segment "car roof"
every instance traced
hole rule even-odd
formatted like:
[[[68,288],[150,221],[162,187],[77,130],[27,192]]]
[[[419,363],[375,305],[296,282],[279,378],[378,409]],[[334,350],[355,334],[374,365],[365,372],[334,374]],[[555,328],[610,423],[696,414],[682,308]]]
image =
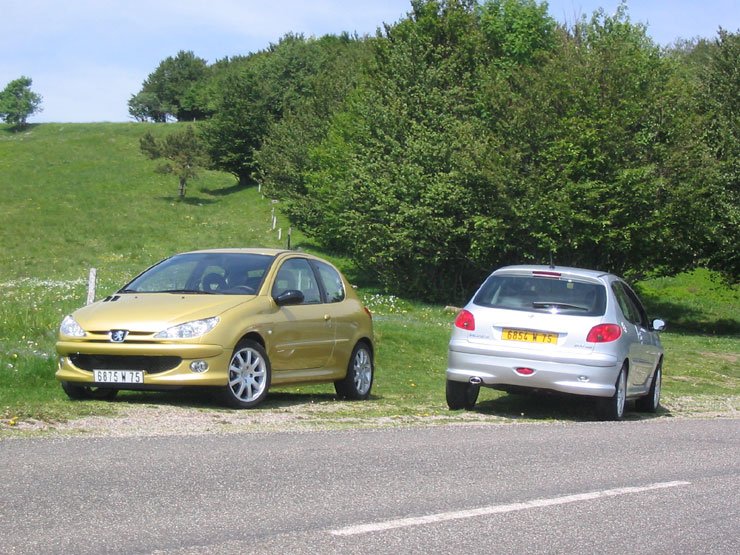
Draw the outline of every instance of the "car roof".
[[[274,256],[284,253],[293,252],[284,249],[266,248],[260,248],[256,247],[248,248],[239,248],[235,247],[233,248],[224,248],[204,249],[196,250],[180,253],[181,254],[199,254],[216,253],[239,254],[256,254]]]
[[[582,278],[602,280],[608,277],[617,279],[613,274],[597,270],[563,266],[535,265],[513,265],[500,268],[492,273],[498,275],[504,274],[513,275],[523,275],[530,276],[535,273],[540,273],[546,275],[559,274],[558,277],[573,278]]]
[[[328,262],[319,257],[306,252],[293,250],[274,248],[248,247],[234,247],[232,248],[224,248],[202,249],[178,253],[178,255],[187,254],[250,254],[268,256],[275,258],[289,256],[289,257],[296,256],[324,262]]]

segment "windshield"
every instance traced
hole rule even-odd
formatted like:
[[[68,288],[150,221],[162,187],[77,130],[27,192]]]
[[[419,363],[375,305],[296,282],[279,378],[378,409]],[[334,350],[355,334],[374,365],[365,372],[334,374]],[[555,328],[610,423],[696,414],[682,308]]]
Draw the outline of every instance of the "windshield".
[[[597,283],[576,281],[571,279],[560,279],[545,277],[519,276],[500,276],[492,275],[485,282],[473,300],[475,304],[486,307],[589,316],[599,316],[605,314],[606,292],[604,286]]]
[[[243,294],[254,295],[259,289],[263,279],[273,260],[274,256],[248,253],[188,253],[171,257],[148,269],[120,290],[119,293],[152,293],[156,292],[206,294]]]

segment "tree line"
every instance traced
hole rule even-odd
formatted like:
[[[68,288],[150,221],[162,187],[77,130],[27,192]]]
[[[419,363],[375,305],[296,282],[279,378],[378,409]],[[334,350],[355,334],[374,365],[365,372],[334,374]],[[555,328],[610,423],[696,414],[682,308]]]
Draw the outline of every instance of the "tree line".
[[[195,121],[197,141],[213,168],[232,173],[241,184],[259,183],[272,198],[278,198],[291,221],[328,250],[352,259],[359,269],[394,292],[429,300],[463,298],[493,268],[508,263],[549,262],[615,271],[632,279],[673,273],[703,265],[738,280],[739,162],[738,119],[740,35],[720,28],[715,38],[684,41],[662,49],[647,36],[645,26],[631,22],[625,4],[613,16],[599,10],[566,26],[548,16],[546,3],[533,0],[412,0],[407,17],[379,29],[374,36],[329,35],[314,39],[291,33],[262,51],[208,63],[187,51],[163,61],[128,103],[131,115],[140,121]],[[142,146],[151,157],[163,150],[148,137]]]

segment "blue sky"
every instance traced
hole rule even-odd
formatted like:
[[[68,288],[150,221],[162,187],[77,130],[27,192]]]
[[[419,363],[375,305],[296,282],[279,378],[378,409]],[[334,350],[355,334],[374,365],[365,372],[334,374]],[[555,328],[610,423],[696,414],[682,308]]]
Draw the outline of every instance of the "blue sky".
[[[131,121],[127,108],[129,98],[140,90],[142,83],[164,58],[188,49],[211,63],[220,58],[259,51],[289,32],[313,36],[345,31],[372,35],[381,24],[399,21],[410,9],[410,0],[271,0],[54,0],[0,0],[0,90],[13,80],[23,75],[33,78],[32,89],[43,97],[42,112],[31,118],[31,122],[70,122]],[[627,0],[631,21],[645,23],[650,36],[660,45],[669,45],[679,38],[716,37],[719,26],[734,32],[740,30],[740,0]],[[550,15],[559,21],[572,23],[582,15],[590,15],[597,7],[613,14],[620,0],[549,0]]]

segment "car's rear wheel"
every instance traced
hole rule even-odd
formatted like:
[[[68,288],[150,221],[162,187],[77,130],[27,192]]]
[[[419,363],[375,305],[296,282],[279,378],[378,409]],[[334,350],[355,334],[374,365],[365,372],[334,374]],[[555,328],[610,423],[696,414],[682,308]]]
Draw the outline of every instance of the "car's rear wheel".
[[[477,401],[481,386],[459,381],[447,380],[446,385],[446,398],[448,406],[450,410],[458,410],[462,409],[469,410],[473,409]]]
[[[372,354],[371,350],[366,343],[360,342],[354,348],[348,364],[347,374],[344,379],[340,380],[334,382],[336,393],[341,398],[353,400],[363,400],[368,399],[372,385],[374,374],[374,368]]]
[[[240,342],[234,350],[229,366],[228,377],[228,382],[222,393],[226,404],[235,408],[251,408],[263,401],[268,392],[271,376],[271,366],[265,350],[259,343],[249,339],[245,339]]]
[[[73,400],[111,400],[115,398],[118,393],[117,389],[93,387],[78,384],[70,382],[61,382],[61,386],[69,398]]]
[[[613,396],[609,398],[601,400],[601,415],[604,420],[608,420],[617,421],[623,419],[626,402],[626,389],[627,369],[626,364],[621,368],[615,384],[615,392]]]
[[[639,411],[655,413],[659,407],[662,381],[662,360],[658,365],[654,373],[650,389],[647,395],[638,399],[636,404]]]

